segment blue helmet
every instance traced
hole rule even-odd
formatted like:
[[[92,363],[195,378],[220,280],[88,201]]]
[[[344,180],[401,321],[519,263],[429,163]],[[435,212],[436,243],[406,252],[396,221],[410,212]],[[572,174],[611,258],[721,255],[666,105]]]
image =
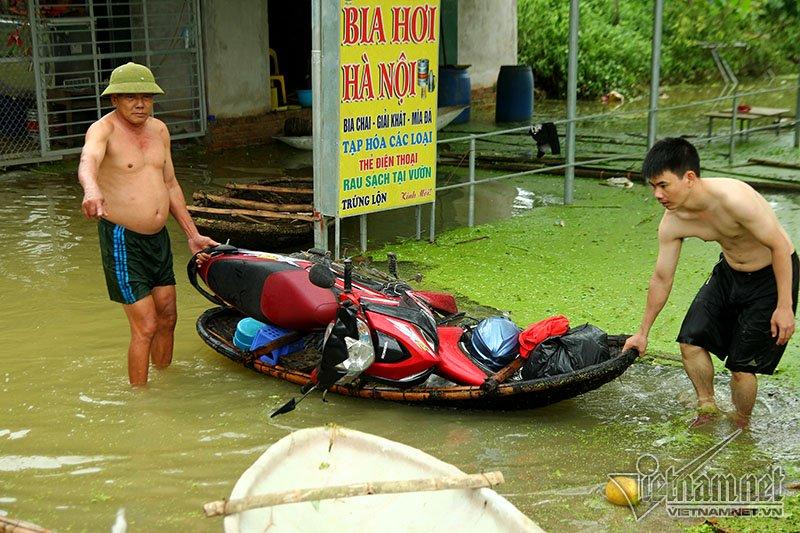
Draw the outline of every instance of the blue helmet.
[[[467,346],[475,362],[486,369],[495,372],[509,364],[519,352],[519,344],[518,337],[521,329],[506,317],[494,316],[483,320],[474,328],[470,341]]]

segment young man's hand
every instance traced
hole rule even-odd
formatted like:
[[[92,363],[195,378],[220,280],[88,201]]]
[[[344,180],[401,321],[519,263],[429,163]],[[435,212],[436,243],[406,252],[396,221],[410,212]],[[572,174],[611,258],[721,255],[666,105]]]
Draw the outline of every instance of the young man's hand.
[[[777,307],[771,318],[771,333],[773,338],[776,338],[776,344],[783,345],[787,343],[795,331],[795,318],[791,308]]]
[[[639,353],[640,357],[644,355],[646,351],[648,341],[646,336],[640,333],[637,333],[632,336],[628,338],[623,347],[623,352],[631,348],[635,348]]]

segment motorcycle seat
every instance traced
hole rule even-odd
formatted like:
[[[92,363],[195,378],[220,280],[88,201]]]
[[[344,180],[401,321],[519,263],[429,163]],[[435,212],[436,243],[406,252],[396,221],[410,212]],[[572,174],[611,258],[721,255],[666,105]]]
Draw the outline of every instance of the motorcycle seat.
[[[338,308],[338,303],[335,295],[331,290],[318,287],[310,283],[307,270],[297,268],[271,273],[265,280],[261,296],[260,306],[263,313],[269,322],[284,328],[295,330],[305,330],[323,328],[335,319]]]

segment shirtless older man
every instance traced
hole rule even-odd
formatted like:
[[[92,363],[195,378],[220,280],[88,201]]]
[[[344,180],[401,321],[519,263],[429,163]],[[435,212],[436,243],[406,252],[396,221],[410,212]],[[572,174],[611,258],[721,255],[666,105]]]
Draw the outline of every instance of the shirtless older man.
[[[175,282],[169,237],[165,224],[171,212],[187,236],[190,250],[195,253],[217,242],[199,234],[187,210],[183,193],[176,179],[171,156],[169,131],[163,122],[152,117],[153,94],[164,94],[148,68],[134,63],[128,63],[113,70],[105,95],[110,95],[114,110],[91,125],[86,134],[78,171],[78,178],[84,190],[82,209],[87,218],[97,219],[102,260],[109,295],[112,300],[122,303],[130,325],[131,337],[128,353],[128,370],[130,383],[135,386],[146,384],[150,359],[156,368],[166,368],[172,361],[174,331],[177,319]]]
[[[748,426],[757,391],[756,373],[769,374],[773,373],[794,331],[798,289],[798,258],[790,239],[765,199],[748,185],[735,179],[717,178],[700,178],[699,156],[695,148],[685,139],[669,138],[657,142],[648,153],[643,164],[643,174],[653,189],[655,198],[666,208],[658,230],[659,250],[654,272],[650,281],[644,315],[639,331],[625,343],[625,348],[635,347],[644,355],[650,328],[664,305],[671,290],[683,240],[690,236],[719,243],[722,251],[719,260],[689,308],[678,335],[684,368],[696,391],[698,414],[691,425],[698,426],[713,419],[719,412],[716,406],[713,385],[714,371],[709,351],[717,355],[731,372],[731,396],[735,408],[734,421],[741,427]]]

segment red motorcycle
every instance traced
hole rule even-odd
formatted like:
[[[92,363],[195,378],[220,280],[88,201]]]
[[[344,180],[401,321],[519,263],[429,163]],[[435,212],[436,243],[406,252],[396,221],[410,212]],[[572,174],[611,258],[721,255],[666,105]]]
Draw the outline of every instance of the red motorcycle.
[[[353,273],[351,261],[345,260],[343,265],[332,264],[324,252],[313,250],[292,256],[244,250],[222,244],[206,251],[212,256],[198,268],[194,257],[188,264],[188,275],[191,283],[200,293],[215,304],[232,307],[259,321],[304,334],[324,333],[321,359],[313,376],[316,383],[303,391],[306,395],[315,388],[325,390],[334,384],[347,384],[359,379],[376,382],[399,388],[413,387],[427,381],[433,374],[459,385],[481,386],[487,379],[487,374],[472,361],[465,346],[465,328],[450,324],[462,318],[453,296],[445,293],[414,290],[397,278],[396,258],[390,253],[389,276],[380,277]],[[198,274],[214,294],[209,293],[197,283]]]

